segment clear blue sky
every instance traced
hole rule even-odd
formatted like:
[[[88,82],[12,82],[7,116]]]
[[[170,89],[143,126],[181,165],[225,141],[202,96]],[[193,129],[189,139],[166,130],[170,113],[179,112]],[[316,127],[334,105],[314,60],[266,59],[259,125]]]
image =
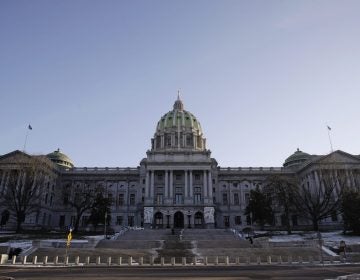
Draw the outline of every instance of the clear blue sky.
[[[281,166],[286,157],[298,148],[312,154],[325,154],[330,150],[326,124],[331,125],[334,148],[360,155],[360,1],[272,1],[268,0],[260,1],[189,1],[93,1],[89,0],[59,1],[27,1],[1,0],[0,6],[0,155],[16,149],[22,149],[28,124],[32,125],[27,144],[27,152],[34,154],[46,154],[59,148],[71,157],[76,166],[137,166],[146,153],[157,122],[161,116],[172,108],[179,87],[185,108],[195,114],[202,124],[208,147],[221,166]]]

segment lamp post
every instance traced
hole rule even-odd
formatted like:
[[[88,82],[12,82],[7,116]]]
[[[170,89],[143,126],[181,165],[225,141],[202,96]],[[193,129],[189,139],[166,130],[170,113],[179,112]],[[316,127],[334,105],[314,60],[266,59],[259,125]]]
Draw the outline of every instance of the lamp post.
[[[106,239],[107,235],[107,227],[106,229],[107,225],[107,211],[105,212],[104,223],[104,239]]]

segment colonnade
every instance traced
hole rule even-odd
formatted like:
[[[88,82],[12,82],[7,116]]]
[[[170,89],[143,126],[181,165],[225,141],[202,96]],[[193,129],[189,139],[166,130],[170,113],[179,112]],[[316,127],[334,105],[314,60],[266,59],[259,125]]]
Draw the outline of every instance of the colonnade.
[[[145,200],[147,204],[153,204],[155,200],[156,192],[155,187],[164,187],[164,204],[172,204],[174,200],[175,196],[175,187],[182,187],[182,193],[184,197],[184,204],[193,204],[194,192],[194,186],[201,186],[201,197],[204,204],[212,203],[213,191],[211,170],[199,170],[187,169],[183,170],[173,169],[169,169],[167,170],[148,170],[146,173],[145,186]],[[155,185],[155,172],[160,172],[165,175],[164,182],[160,184]],[[175,182],[174,177],[174,171],[178,174],[179,170],[183,176],[180,182]],[[197,175],[203,174],[201,180],[195,180],[195,171]]]

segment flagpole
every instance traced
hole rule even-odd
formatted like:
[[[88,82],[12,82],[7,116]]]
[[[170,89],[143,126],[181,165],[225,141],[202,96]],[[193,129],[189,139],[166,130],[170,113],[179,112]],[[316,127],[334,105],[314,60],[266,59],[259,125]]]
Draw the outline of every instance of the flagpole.
[[[23,152],[25,152],[27,140],[29,131],[29,129],[27,129],[25,140],[23,148]]]
[[[333,148],[330,132],[331,129],[328,125],[327,127],[329,140],[331,149],[331,152],[333,152]]]

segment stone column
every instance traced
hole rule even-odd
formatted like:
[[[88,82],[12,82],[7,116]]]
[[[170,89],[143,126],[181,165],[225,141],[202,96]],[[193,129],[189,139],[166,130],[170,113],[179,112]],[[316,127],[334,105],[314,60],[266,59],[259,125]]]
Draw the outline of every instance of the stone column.
[[[185,189],[185,199],[188,198],[189,194],[188,196],[188,171],[186,170],[184,171],[185,175],[185,187],[184,185]]]
[[[205,169],[203,172],[203,188],[204,198],[206,201],[208,196],[207,185],[207,172]]]
[[[165,170],[165,198],[168,198],[169,194],[169,192],[168,187],[169,189],[168,180],[168,170]]]
[[[170,190],[170,196],[172,202],[174,198],[173,180],[173,170],[170,170],[170,182],[169,186]]]
[[[209,170],[208,173],[208,191],[209,203],[212,203],[213,199],[213,193],[212,178],[211,170]]]
[[[189,171],[190,181],[189,185],[190,189],[190,197],[192,201],[193,199],[193,179],[192,170]]]
[[[151,171],[151,178],[150,193],[150,197],[153,201],[154,195],[154,171]]]
[[[145,187],[145,198],[149,198],[150,197],[149,192],[150,194],[150,186],[149,175],[149,171],[146,171]]]

